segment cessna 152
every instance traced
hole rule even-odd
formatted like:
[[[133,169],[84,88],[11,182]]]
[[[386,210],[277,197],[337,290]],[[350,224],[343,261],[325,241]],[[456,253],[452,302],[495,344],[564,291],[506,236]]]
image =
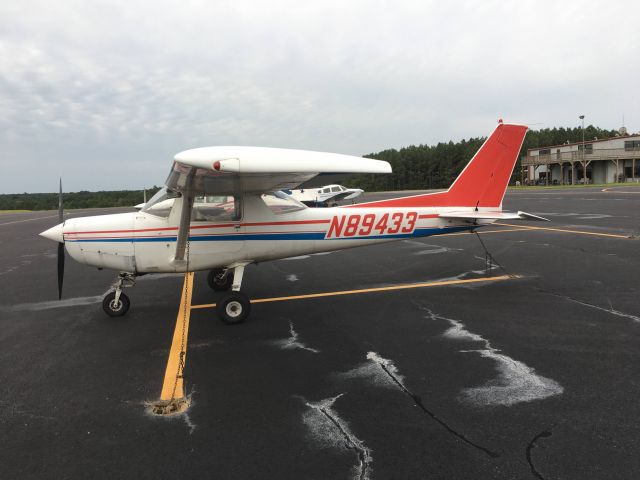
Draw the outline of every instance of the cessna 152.
[[[137,274],[209,270],[208,283],[214,290],[227,292],[217,304],[218,315],[225,323],[241,323],[250,314],[250,299],[240,291],[245,267],[252,263],[400,240],[474,229],[501,219],[544,219],[523,212],[507,213],[502,211],[502,199],[528,127],[500,123],[449,188],[445,191],[333,208],[309,208],[283,193],[283,189],[305,188],[314,177],[339,173],[391,173],[390,165],[383,161],[329,153],[254,147],[210,147],[188,150],[177,154],[165,185],[140,211],[62,220],[62,205],[59,209],[61,223],[40,234],[58,243],[58,285],[60,298],[64,268],[64,246],[74,260],[91,266],[119,270],[118,281],[103,300],[103,309],[109,316],[122,316],[128,311],[130,303],[122,288],[134,285]]]

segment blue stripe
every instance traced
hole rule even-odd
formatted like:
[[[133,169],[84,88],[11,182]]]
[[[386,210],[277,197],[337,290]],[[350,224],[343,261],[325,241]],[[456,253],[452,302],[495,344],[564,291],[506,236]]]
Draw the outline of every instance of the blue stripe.
[[[225,235],[213,235],[189,236],[190,242],[207,241],[250,241],[273,240],[325,240],[325,236],[325,232],[320,232],[298,233],[294,233],[245,234]],[[477,227],[467,226],[454,227],[415,229],[413,233],[369,236],[339,237],[326,239],[330,241],[337,240],[359,240],[396,239],[429,236],[469,230]],[[150,242],[174,242],[178,239],[175,235],[168,237],[160,237],[138,238],[135,237],[125,238],[92,239],[66,240],[70,242],[102,242],[106,243],[121,242],[143,243]]]
[[[177,239],[176,235],[171,237],[163,237],[141,238],[136,238],[132,237],[126,238],[115,238],[93,239],[65,239],[65,242],[91,243],[100,242],[108,243],[121,242],[175,242]]]
[[[225,235],[218,235],[190,237],[190,241],[240,241],[263,240],[324,240],[325,232],[312,232],[310,233],[284,233],[262,234],[247,234]]]

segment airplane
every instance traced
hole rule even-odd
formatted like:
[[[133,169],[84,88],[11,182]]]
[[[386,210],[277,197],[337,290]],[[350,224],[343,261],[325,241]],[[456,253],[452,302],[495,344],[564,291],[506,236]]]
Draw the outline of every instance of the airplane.
[[[284,190],[288,195],[310,207],[320,207],[337,206],[337,202],[343,200],[353,200],[365,192],[361,189],[353,188],[347,188],[343,186],[334,184],[319,187],[318,189],[313,188],[290,190]]]
[[[219,318],[227,324],[239,324],[249,317],[251,302],[241,289],[246,266],[253,263],[454,232],[471,231],[499,220],[524,219],[547,220],[524,212],[510,213],[502,211],[503,197],[527,130],[526,126],[500,122],[448,190],[331,208],[309,208],[280,190],[306,188],[327,175],[363,173],[391,173],[391,166],[385,161],[331,153],[259,147],[206,147],[187,150],[177,154],[164,187],[153,196],[140,211],[63,220],[61,187],[59,209],[60,223],[39,234],[58,243],[58,292],[61,299],[64,270],[64,249],[76,261],[94,267],[120,271],[117,281],[102,302],[103,312],[112,317],[125,315],[131,303],[123,289],[134,285],[136,276],[155,273],[209,271],[207,281],[212,290],[225,292],[216,307]]]

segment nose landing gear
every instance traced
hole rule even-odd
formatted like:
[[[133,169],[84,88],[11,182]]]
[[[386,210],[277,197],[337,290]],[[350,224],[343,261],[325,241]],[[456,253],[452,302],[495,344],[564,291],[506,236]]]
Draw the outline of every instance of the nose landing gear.
[[[106,294],[102,302],[103,311],[110,317],[118,317],[123,316],[128,312],[130,305],[130,301],[127,295],[123,291],[124,288],[135,286],[135,275],[127,272],[123,272],[118,275],[118,279],[113,286],[113,290]]]

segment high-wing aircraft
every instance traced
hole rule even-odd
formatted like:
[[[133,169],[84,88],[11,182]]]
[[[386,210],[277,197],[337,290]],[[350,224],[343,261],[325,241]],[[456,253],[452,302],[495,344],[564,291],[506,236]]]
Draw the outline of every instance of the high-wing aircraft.
[[[288,190],[283,191],[291,196],[296,200],[310,207],[320,207],[337,206],[337,201],[348,200],[353,200],[363,193],[363,189],[351,188],[347,188],[343,186],[335,184],[320,186],[322,187],[314,188]]]
[[[140,211],[69,219],[62,222],[40,234],[59,243],[58,280],[60,297],[64,267],[64,246],[72,258],[86,265],[120,271],[118,281],[103,300],[103,309],[109,316],[122,316],[128,311],[130,303],[122,288],[134,285],[137,274],[210,270],[207,279],[212,289],[226,292],[217,304],[218,315],[225,323],[241,323],[250,314],[250,299],[240,291],[245,267],[252,263],[420,237],[475,229],[500,219],[541,218],[524,212],[508,213],[502,211],[502,199],[528,127],[500,123],[448,189],[444,191],[333,208],[311,209],[283,193],[283,189],[306,188],[314,180],[323,180],[323,174],[352,173],[391,173],[390,165],[383,161],[329,153],[256,147],[210,147],[188,150],[177,154],[165,185]]]

